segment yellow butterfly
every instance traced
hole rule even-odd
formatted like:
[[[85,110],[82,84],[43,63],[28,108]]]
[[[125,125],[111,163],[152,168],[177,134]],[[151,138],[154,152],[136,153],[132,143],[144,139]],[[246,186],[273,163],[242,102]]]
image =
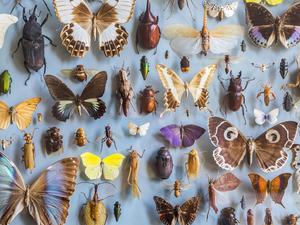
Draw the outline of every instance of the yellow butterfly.
[[[31,124],[34,111],[36,110],[38,104],[40,103],[41,99],[40,97],[34,97],[36,98],[31,98],[24,101],[15,106],[10,107],[6,105],[7,104],[1,101],[0,102],[0,129],[5,129],[11,124],[15,123],[19,130],[23,130],[29,126]]]
[[[81,154],[82,165],[83,164],[85,168],[85,175],[91,180],[93,180],[101,178],[103,172],[103,178],[106,180],[114,180],[118,177],[119,173],[119,168],[120,168],[125,157],[125,156],[119,153],[112,154],[103,159],[102,159],[98,156],[92,153],[88,152]]]
[[[266,3],[272,6],[275,6],[280,4],[284,2],[284,0],[245,0],[246,3],[257,3],[259,4],[263,2],[264,3]]]

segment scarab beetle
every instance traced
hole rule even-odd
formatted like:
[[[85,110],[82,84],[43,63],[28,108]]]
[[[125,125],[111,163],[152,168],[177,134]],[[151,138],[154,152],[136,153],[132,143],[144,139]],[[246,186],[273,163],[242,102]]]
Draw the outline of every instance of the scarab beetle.
[[[156,158],[156,163],[155,167],[156,167],[157,176],[162,179],[168,179],[170,176],[172,172],[173,168],[173,160],[171,155],[168,149],[164,147],[162,147],[158,152]]]

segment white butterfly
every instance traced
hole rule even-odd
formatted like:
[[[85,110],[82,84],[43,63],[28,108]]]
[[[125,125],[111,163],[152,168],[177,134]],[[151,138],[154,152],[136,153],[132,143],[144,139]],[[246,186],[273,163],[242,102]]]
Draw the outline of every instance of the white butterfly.
[[[148,130],[150,126],[150,123],[148,122],[139,126],[131,122],[128,125],[129,132],[130,134],[135,136],[137,135],[141,136],[145,136],[146,135]]]
[[[255,122],[259,125],[263,125],[266,121],[267,122],[272,125],[273,124],[275,124],[278,120],[279,110],[280,109],[276,108],[274,109],[268,113],[267,114],[260,110],[256,109],[254,109]]]
[[[220,19],[218,20],[223,20],[225,18],[232,17],[236,11],[238,7],[238,1],[236,1],[229,4],[223,5],[214,4],[216,3],[207,2],[207,5],[208,15],[215,18],[217,17]]]
[[[0,50],[3,46],[5,37],[7,29],[13,24],[15,24],[18,20],[18,18],[12,15],[8,14],[0,14]]]

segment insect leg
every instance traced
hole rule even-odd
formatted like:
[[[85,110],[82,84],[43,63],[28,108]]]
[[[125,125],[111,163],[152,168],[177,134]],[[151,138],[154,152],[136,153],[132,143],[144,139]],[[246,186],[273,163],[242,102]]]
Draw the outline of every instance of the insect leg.
[[[271,94],[273,98],[272,100],[276,100],[276,96],[274,92],[271,92]]]
[[[136,50],[139,55],[138,42],[139,39],[138,38],[138,33],[136,33],[136,42],[135,40]]]
[[[100,150],[102,154],[103,145],[106,140],[105,136],[103,139],[102,137],[101,144],[101,150]]]
[[[244,124],[246,125],[247,123],[245,115],[245,107],[242,103],[241,108],[242,108],[242,112],[244,120]]]
[[[264,95],[264,92],[262,91],[258,93],[256,97],[257,100],[263,93]]]
[[[26,16],[25,13],[25,7],[23,7],[23,12],[22,16],[25,23],[28,21]]]
[[[20,46],[21,42],[23,39],[24,38],[20,38],[18,42],[16,50],[12,53],[12,57],[13,59],[14,55],[18,50]]]
[[[53,43],[53,42],[48,36],[44,35],[42,36],[47,39],[48,41],[49,39],[49,42],[52,46],[57,47],[57,45]]]
[[[42,28],[43,26],[47,21],[48,19],[48,13],[42,22],[41,25]]]
[[[44,71],[43,75],[47,74],[46,73],[46,71],[47,65],[46,60],[44,56]]]
[[[48,11],[51,16],[52,16],[52,14],[49,7],[46,2],[47,1],[43,0],[43,2]]]
[[[189,0],[186,0],[186,3],[189,10],[191,16],[194,21],[195,21],[195,18],[192,13],[191,9],[189,5]]]
[[[27,86],[27,83],[31,76],[31,73],[25,61],[24,62],[24,66],[28,73],[28,77],[27,78],[25,81],[25,85]]]
[[[223,82],[220,75],[219,74],[218,79],[219,81],[224,90],[227,91]]]
[[[255,78],[251,79],[249,79],[246,83],[244,89],[243,87],[242,91],[246,90],[247,87],[250,82],[255,80]]]
[[[117,151],[118,151],[116,143],[114,139],[112,137],[111,139],[112,141],[116,150]]]

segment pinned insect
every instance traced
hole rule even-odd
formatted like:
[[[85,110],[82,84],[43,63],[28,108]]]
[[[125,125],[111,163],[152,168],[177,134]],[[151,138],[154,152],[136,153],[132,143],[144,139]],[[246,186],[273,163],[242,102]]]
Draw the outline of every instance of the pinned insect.
[[[165,59],[168,59],[169,57],[169,51],[167,49],[165,52]]]
[[[227,74],[232,71],[231,66],[231,64],[235,64],[240,62],[242,59],[242,57],[237,56],[225,55],[224,58],[223,57],[221,61],[224,66],[225,73]]]
[[[122,109],[124,114],[127,118],[129,111],[130,104],[134,108],[132,104],[132,99],[133,99],[135,95],[131,82],[128,78],[130,74],[129,70],[126,70],[123,68],[122,67],[118,74],[118,78],[119,82],[118,85],[117,94],[119,98],[120,102],[120,112],[121,114]]]
[[[189,72],[190,68],[190,63],[188,57],[184,56],[181,58],[180,65],[180,67],[182,72],[185,73]]]
[[[271,211],[271,209],[270,208],[266,208],[265,212],[264,225],[274,225],[273,222]]]
[[[128,186],[129,184],[132,188],[132,193],[133,197],[137,197],[138,198],[140,197],[140,193],[141,191],[138,185],[138,178],[139,162],[139,158],[142,158],[144,154],[145,150],[144,150],[142,154],[139,154],[136,150],[132,150],[132,146],[129,153],[129,155],[130,165],[127,180]]]
[[[121,205],[117,200],[114,204],[114,211],[113,209],[114,213],[114,214],[116,222],[118,222],[121,215]]]
[[[264,102],[266,106],[269,106],[270,102],[276,100],[276,96],[275,92],[272,91],[272,87],[266,84],[266,85],[263,86],[263,91],[261,91],[257,94],[256,99],[257,99],[262,95],[264,95]]]
[[[235,209],[231,207],[226,207],[228,208],[224,208],[221,210],[221,214],[218,220],[218,225],[237,225],[239,222],[236,217],[235,213]]]
[[[200,162],[198,152],[196,149],[192,149],[188,154],[188,159],[186,163],[185,164],[186,171],[188,179],[197,179],[199,174],[200,166]]]
[[[116,151],[117,149],[117,147],[115,139],[113,137],[113,133],[110,126],[108,125],[106,126],[105,127],[105,135],[101,140],[101,153],[102,151],[104,142],[109,149],[113,143]]]
[[[247,50],[247,46],[245,40],[243,40],[240,45],[241,49],[242,52],[246,52]]]
[[[252,209],[249,209],[247,212],[247,225],[255,225],[255,217],[253,213]]]
[[[168,179],[172,173],[173,169],[173,161],[172,156],[167,148],[163,147],[158,151],[156,158],[155,167],[157,176],[162,179]]]
[[[64,75],[69,76],[76,80],[80,82],[87,81],[87,77],[96,75],[99,71],[91,69],[87,69],[82,65],[78,65],[74,68],[76,69],[65,69],[61,70],[61,73]]]
[[[187,190],[192,186],[189,184],[183,184],[180,180],[176,180],[172,186],[172,189],[170,189],[174,192],[174,196],[177,198],[181,196],[181,192],[185,190]]]
[[[46,23],[48,19],[48,14],[45,18],[41,24],[38,23],[36,14],[37,5],[35,5],[33,12],[30,16],[28,20],[25,14],[25,8],[23,8],[23,19],[25,23],[23,31],[23,36],[18,42],[17,47],[12,56],[17,52],[21,43],[24,57],[24,66],[28,73],[28,77],[25,81],[25,86],[30,78],[31,74],[30,69],[38,72],[44,66],[44,75],[46,72],[46,62],[44,54],[44,50],[45,46],[44,40],[45,38],[50,41],[50,44],[55,47],[56,46],[51,39],[42,33],[42,26]]]
[[[140,97],[141,103],[140,110],[141,114],[143,112],[147,114],[152,113],[156,113],[157,105],[158,103],[156,99],[156,94],[160,91],[156,91],[152,86],[146,86],[144,90],[142,91],[140,91]]]
[[[132,136],[136,136],[138,135],[142,137],[142,136],[146,136],[148,130],[150,126],[150,123],[148,122],[141,125],[137,125],[131,122],[129,122],[128,126],[129,134],[134,135]]]
[[[255,80],[255,78],[251,79],[247,79],[246,83],[243,89],[242,84],[242,79],[246,79],[242,77],[242,73],[241,71],[237,77],[232,76],[234,75],[230,71],[230,77],[229,81],[230,81],[228,88],[226,90],[224,83],[222,82],[226,79],[224,79],[219,76],[218,78],[222,87],[228,93],[224,96],[223,103],[225,109],[224,111],[226,115],[227,113],[227,107],[232,111],[236,112],[237,111],[241,108],[244,119],[245,124],[246,124],[245,111],[247,111],[247,109],[245,101],[245,97],[243,93],[247,88],[250,82],[254,80]]]
[[[10,138],[2,139],[0,141],[1,145],[1,149],[4,151],[5,150],[11,145],[12,145],[13,141],[13,138],[12,137],[8,137]]]
[[[149,73],[149,65],[148,60],[146,56],[142,56],[140,63],[140,71],[144,80],[146,80],[147,77]]]
[[[240,203],[241,209],[245,210],[246,206],[246,201],[244,195],[243,195],[240,201]]]
[[[63,137],[60,132],[60,129],[56,127],[53,127],[48,130],[47,130],[45,138],[46,150],[47,154],[51,154],[59,151],[63,151]]]
[[[41,113],[37,113],[37,120],[38,122],[42,122],[43,120],[43,114]]]
[[[11,74],[7,71],[9,70],[5,70],[5,72],[4,70],[0,76],[0,94],[4,94],[11,93],[11,87],[12,81]]]
[[[88,142],[88,140],[86,136],[86,134],[83,128],[78,128],[75,134],[75,144],[80,147],[81,147],[85,146]]]
[[[282,78],[283,80],[288,74],[289,70],[289,66],[288,62],[286,58],[282,58],[280,62],[280,71],[279,71]]]
[[[226,18],[232,17],[235,13],[238,7],[238,1],[233,2],[229,4],[224,5],[220,5],[213,3],[209,1],[208,0],[207,5],[208,15],[214,18],[218,18],[220,22],[221,21]]]
[[[294,159],[292,163],[293,168],[296,170],[295,173],[295,178],[298,189],[297,187],[297,194],[300,194],[300,146],[299,144],[295,144],[290,148],[293,150],[294,154]]]
[[[271,68],[271,67],[275,66],[275,62],[272,63],[262,64],[251,63],[252,66],[259,69],[261,72],[265,72]]]
[[[287,216],[284,220],[284,225],[297,225],[297,221],[299,220],[300,216],[297,216],[293,214],[291,214]]]
[[[290,112],[295,106],[295,104],[292,96],[287,90],[283,98],[283,109],[288,112]]]
[[[23,160],[25,167],[25,169],[27,169],[31,171],[35,168],[35,146],[33,142],[33,136],[34,138],[35,129],[32,134],[28,133],[26,133],[24,134],[24,138],[25,142],[22,148],[23,152]]]
[[[290,88],[296,88],[300,86],[300,53],[295,59],[295,60],[297,64],[297,69],[298,67],[296,75],[296,81],[295,83],[291,83],[287,84],[287,87]]]

